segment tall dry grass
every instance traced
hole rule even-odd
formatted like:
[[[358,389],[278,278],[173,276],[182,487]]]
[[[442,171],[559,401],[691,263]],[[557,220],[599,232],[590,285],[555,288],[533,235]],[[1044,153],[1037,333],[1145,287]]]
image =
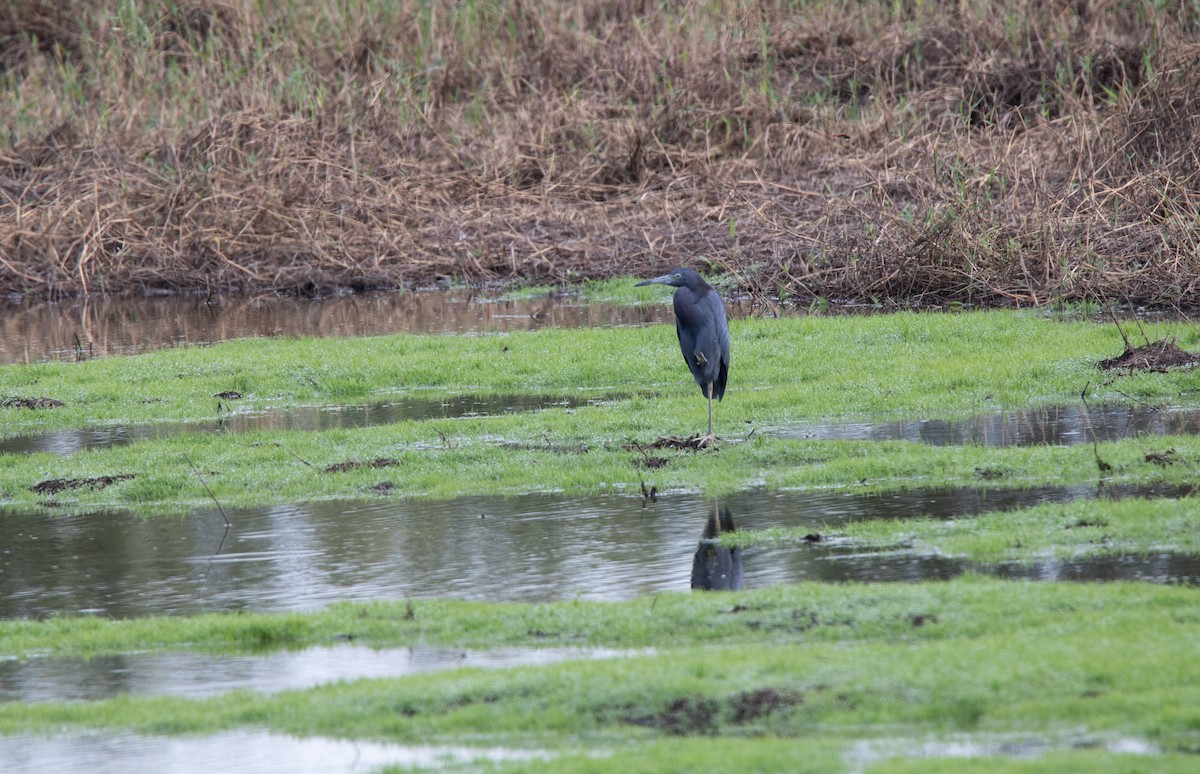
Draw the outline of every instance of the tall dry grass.
[[[0,291],[41,295],[125,291],[367,288],[438,280],[556,282],[653,270],[684,262],[725,271],[752,293],[885,301],[1019,303],[1102,298],[1178,306],[1192,302],[1199,270],[1200,11],[1193,2],[970,0],[897,3],[590,0],[582,3],[305,0],[291,5],[241,0],[0,1]]]

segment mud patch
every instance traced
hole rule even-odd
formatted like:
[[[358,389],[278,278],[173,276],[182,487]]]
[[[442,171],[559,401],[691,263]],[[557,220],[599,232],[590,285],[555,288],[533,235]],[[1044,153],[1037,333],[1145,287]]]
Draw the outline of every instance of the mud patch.
[[[349,461],[333,464],[324,468],[324,472],[329,473],[336,473],[345,472],[362,468],[375,468],[375,469],[400,466],[399,460],[391,458],[377,458],[368,462],[354,461]]]
[[[55,494],[68,489],[88,488],[95,490],[102,489],[118,481],[133,479],[135,474],[119,474],[112,476],[107,475],[83,479],[53,479],[42,481],[29,488],[35,494]]]
[[[1146,454],[1144,458],[1146,462],[1158,465],[1162,467],[1167,467],[1181,461],[1181,457],[1173,447],[1162,452],[1151,452]]]
[[[65,406],[64,402],[48,397],[29,398],[21,397],[13,397],[0,402],[0,407],[5,408],[23,408],[32,410],[36,409],[57,408]]]
[[[719,700],[698,696],[676,698],[659,712],[625,717],[625,721],[635,725],[657,729],[665,733],[676,736],[716,735],[722,719],[734,725],[743,725],[758,721],[803,703],[803,694],[793,690],[772,688],[768,687],[739,692],[724,700]]]
[[[1172,337],[1138,347],[1132,347],[1127,341],[1125,350],[1121,355],[1100,361],[1097,368],[1104,371],[1120,370],[1125,369],[1164,373],[1171,368],[1190,368],[1200,364],[1200,354],[1187,352],[1179,347]]]
[[[737,724],[742,724],[770,716],[778,711],[803,703],[803,695],[794,691],[769,688],[762,688],[737,694],[731,698],[732,721]]]
[[[230,389],[229,391],[225,391],[214,394],[213,397],[228,400],[235,400],[240,399],[243,397],[242,393]]]
[[[717,732],[717,718],[719,706],[715,700],[702,697],[681,697],[673,701],[660,712],[630,717],[626,719],[630,724],[658,729],[668,734],[677,736],[712,735]]]

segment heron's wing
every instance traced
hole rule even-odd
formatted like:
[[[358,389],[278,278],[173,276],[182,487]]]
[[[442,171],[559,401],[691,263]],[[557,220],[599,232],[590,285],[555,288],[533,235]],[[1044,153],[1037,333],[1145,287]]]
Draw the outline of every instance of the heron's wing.
[[[723,394],[729,359],[728,327],[723,303],[717,293],[710,288],[698,291],[685,286],[678,289],[674,298],[677,334],[683,356],[703,394],[707,395],[706,386],[711,382],[714,386],[714,397]]]

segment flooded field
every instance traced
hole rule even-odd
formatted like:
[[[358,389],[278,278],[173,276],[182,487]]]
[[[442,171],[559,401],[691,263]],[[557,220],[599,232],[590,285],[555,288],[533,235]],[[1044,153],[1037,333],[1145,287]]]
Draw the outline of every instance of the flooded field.
[[[1132,602],[1111,618],[1108,605],[1146,587],[1165,595],[1200,586],[1200,555],[1187,534],[1200,408],[1169,398],[1187,394],[1187,378],[1120,385],[1089,404],[1076,398],[1094,376],[1095,329],[1076,327],[1069,378],[1062,378],[1061,329],[1018,316],[740,320],[731,394],[718,410],[727,440],[703,450],[655,434],[674,412],[701,412],[670,329],[631,328],[671,320],[670,306],[610,307],[546,298],[517,302],[443,294],[400,294],[295,302],[284,299],[93,306],[82,302],[10,318],[0,357],[11,362],[70,361],[255,336],[365,336],[395,332],[521,331],[505,341],[441,336],[421,341],[422,376],[398,387],[399,369],[371,383],[355,381],[377,353],[350,340],[289,353],[292,342],[273,342],[271,388],[257,390],[263,344],[177,352],[147,399],[171,401],[182,385],[217,413],[175,414],[184,402],[131,416],[143,399],[118,399],[122,381],[149,378],[142,358],[13,367],[5,394],[52,395],[52,383],[87,377],[87,414],[44,416],[19,405],[13,427],[0,429],[0,462],[25,477],[0,486],[12,499],[45,488],[63,495],[0,509],[0,620],[35,631],[143,622],[166,632],[159,644],[88,651],[73,640],[0,653],[0,725],[0,768],[82,771],[185,770],[199,756],[218,770],[370,770],[381,766],[521,768],[547,761],[536,737],[496,732],[474,749],[478,718],[518,716],[561,681],[543,675],[596,676],[613,703],[580,709],[586,727],[618,739],[630,729],[663,737],[771,739],[777,724],[820,722],[846,710],[864,675],[892,686],[996,638],[953,682],[975,681],[979,663],[996,664],[989,685],[1036,692],[1048,675],[1024,675],[1002,661],[1026,641],[974,596],[978,584],[1009,580],[1053,611],[1038,654],[1061,640],[1061,615],[1104,615],[1080,627],[1119,644],[1148,631],[1142,622],[1111,633],[1148,609]],[[362,641],[342,627],[293,641],[262,621],[265,649],[237,640],[203,651],[170,632],[209,613],[235,628],[248,617],[317,619],[343,602],[429,605],[449,598],[483,604],[516,603],[580,618],[556,627],[522,624],[502,648],[421,643],[422,620],[404,636]],[[1080,750],[1163,759],[1171,751],[1139,742],[1142,729],[1117,724],[1118,733],[988,735],[848,741],[831,771],[866,769],[897,754],[920,758],[1037,758]],[[725,600],[697,625],[744,627],[728,649],[595,640],[602,608],[638,604],[637,621],[707,600]],[[290,737],[297,705],[367,707],[386,685],[377,715],[388,727],[435,727],[464,706],[472,741],[451,726],[438,745],[408,745],[391,730],[341,742],[342,715],[320,715]],[[224,703],[277,702],[276,722],[232,720],[199,728],[187,713]],[[920,712],[948,714],[948,728],[974,728],[975,705],[927,685],[915,691],[935,699]],[[989,319],[1014,342],[1044,341],[1005,365],[977,343]],[[156,702],[185,707],[161,725],[115,720]],[[806,597],[760,620],[754,600],[801,590]],[[741,658],[744,678],[693,683],[715,653],[723,676]],[[271,505],[232,507],[228,497],[259,492],[286,492]],[[881,673],[871,665],[906,656],[932,628],[928,653]],[[443,480],[469,483],[441,499],[405,499]],[[220,389],[279,396],[246,409]],[[936,542],[950,532],[1000,549],[991,552]],[[869,652],[826,674],[826,664],[859,646]],[[188,381],[241,371],[231,388]],[[952,648],[937,653],[945,632],[969,619]],[[1071,671],[1092,640],[1066,645]],[[232,435],[279,430],[261,443],[244,444]],[[1175,659],[1169,643],[1146,659],[1161,666]],[[795,666],[823,641],[832,647],[803,669]],[[594,471],[598,483],[571,490],[572,478]],[[523,331],[578,326],[623,328],[609,331]],[[965,392],[943,418],[922,416]],[[1153,529],[1137,514],[1118,508],[1153,509]],[[416,685],[432,694],[399,707]],[[846,599],[831,606],[818,600],[832,588]],[[1101,608],[1078,589],[1104,589]],[[694,662],[671,684],[675,659]],[[909,389],[895,407],[875,399]],[[1020,408],[1033,395],[1048,397],[1044,407]],[[878,608],[896,589],[907,601]],[[458,688],[481,684],[426,712]],[[1017,407],[969,414],[964,406]],[[642,687],[667,680],[650,701]],[[1072,684],[1063,702],[1091,691]],[[94,709],[104,717],[72,726]],[[314,497],[308,479],[330,488]]]
[[[1200,409],[1150,406],[1076,404],[1023,409],[1013,412],[996,412],[959,420],[908,420],[878,423],[809,423],[785,425],[768,431],[776,437],[827,440],[903,440],[938,446],[979,445],[994,447],[1085,444],[1159,435],[1192,435],[1200,433]]]
[[[216,510],[149,519],[134,514],[102,512],[77,516],[0,511],[0,617],[43,617],[59,614],[90,614],[121,618],[157,614],[183,615],[219,611],[307,610],[341,600],[453,597],[493,601],[614,600],[692,588],[695,554],[702,550],[714,503],[698,495],[664,496],[645,506],[640,498],[530,495],[510,498],[472,497],[446,501],[327,502],[231,511],[228,535]],[[1169,554],[977,567],[961,560],[899,552],[865,552],[852,546],[820,543],[806,546],[736,548],[742,586],[756,588],[802,581],[915,581],[956,577],[970,568],[1014,577],[1084,580],[1144,579],[1159,582],[1200,581],[1200,558]],[[845,493],[749,492],[723,499],[720,505],[738,529],[802,526],[820,532],[857,519],[962,518],[976,513],[1098,497],[1183,495],[1177,488],[1086,487],[1069,488],[920,490],[873,495]]]
[[[88,449],[99,449],[146,440],[161,439],[185,433],[242,433],[257,430],[281,430],[312,431],[380,426],[407,420],[445,419],[490,416],[555,408],[574,408],[587,405],[598,405],[629,397],[629,393],[582,393],[564,396],[519,394],[515,395],[454,395],[434,399],[409,397],[358,405],[314,406],[246,413],[230,412],[218,420],[207,422],[171,422],[140,425],[115,425],[53,430],[19,434],[0,439],[0,454],[24,454],[42,452],[65,455]]]
[[[54,772],[58,774],[126,774],[134,770],[165,774],[189,774],[196,771],[196,761],[203,761],[207,770],[225,772],[285,771],[306,774],[373,771],[383,766],[437,768],[454,764],[525,761],[548,757],[548,753],[532,750],[423,745],[404,745],[314,737],[299,738],[287,735],[258,732],[234,732],[198,737],[143,736],[131,734],[66,734],[50,737],[0,737],[0,762],[7,770]]]
[[[251,655],[220,655],[186,652],[117,654],[86,659],[52,658],[0,661],[0,701],[44,702],[49,701],[95,701],[124,695],[206,697],[241,689],[265,693],[301,689],[339,681],[402,676],[461,668],[490,669],[627,656],[629,652],[599,648],[514,648],[487,650],[414,646],[398,649],[374,649],[348,644]]]
[[[368,404],[300,407],[259,412],[229,413],[218,421],[185,423],[171,422],[142,425],[115,425],[51,430],[0,437],[0,454],[48,453],[65,455],[88,449],[97,449],[188,433],[241,433],[256,430],[294,430],[309,431],[389,425],[398,421],[476,417],[603,404],[632,397],[631,393],[580,394],[574,395],[460,395],[429,399],[411,397]],[[981,415],[958,420],[921,420],[886,422],[815,422],[785,425],[765,431],[771,437],[818,440],[903,440],[935,446],[979,445],[997,447],[1084,444],[1150,436],[1200,434],[1200,409],[1142,407],[1123,405],[1045,407]]]

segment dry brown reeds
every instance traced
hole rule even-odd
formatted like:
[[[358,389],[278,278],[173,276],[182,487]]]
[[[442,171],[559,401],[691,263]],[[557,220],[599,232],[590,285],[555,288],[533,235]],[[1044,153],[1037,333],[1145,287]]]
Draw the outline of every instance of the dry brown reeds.
[[[242,0],[58,3],[0,1],[0,291],[48,295],[99,292],[279,289],[302,292],[456,281],[570,282],[703,263],[732,274],[743,290],[760,294],[908,302],[1037,303],[1104,298],[1180,306],[1192,301],[1199,272],[1200,22],[1187,4],[1161,8],[1115,0],[806,4],[725,0],[672,4],[618,0],[449,3],[313,0],[279,7]]]

